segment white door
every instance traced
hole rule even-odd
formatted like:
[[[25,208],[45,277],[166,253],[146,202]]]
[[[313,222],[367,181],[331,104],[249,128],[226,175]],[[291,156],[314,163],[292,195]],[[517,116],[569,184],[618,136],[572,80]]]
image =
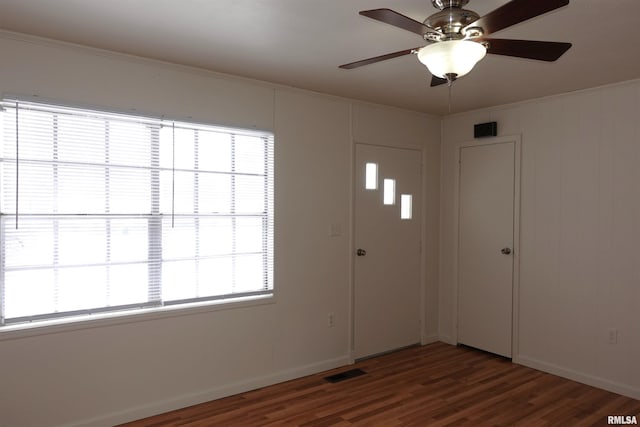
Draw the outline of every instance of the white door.
[[[354,358],[361,358],[407,346],[420,342],[420,306],[421,178],[421,152],[417,150],[403,149],[357,144],[356,149],[355,228],[355,243],[358,255],[355,259],[354,322]]]
[[[515,162],[515,142],[509,142],[460,148],[458,272],[458,342],[467,345],[511,358],[512,346],[512,318],[514,218]]]

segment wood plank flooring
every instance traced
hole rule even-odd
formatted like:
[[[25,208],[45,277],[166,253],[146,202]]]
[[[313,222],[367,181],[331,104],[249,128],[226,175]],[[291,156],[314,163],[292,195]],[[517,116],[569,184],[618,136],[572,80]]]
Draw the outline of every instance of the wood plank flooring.
[[[475,350],[438,343],[422,347],[414,347],[371,359],[349,366],[129,423],[126,427],[288,426],[441,426],[606,426],[608,415],[635,415],[640,423],[640,401],[622,396],[514,364],[505,359]],[[367,374],[336,383],[325,382],[324,377],[354,368],[363,369]]]

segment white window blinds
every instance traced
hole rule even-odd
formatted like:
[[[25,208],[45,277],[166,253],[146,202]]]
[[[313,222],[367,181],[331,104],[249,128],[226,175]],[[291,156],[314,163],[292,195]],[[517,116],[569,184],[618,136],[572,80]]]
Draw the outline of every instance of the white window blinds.
[[[270,294],[273,288],[273,170],[274,143],[272,134],[223,128],[5,99],[0,121],[2,140],[0,161],[0,324],[6,324],[111,311]]]

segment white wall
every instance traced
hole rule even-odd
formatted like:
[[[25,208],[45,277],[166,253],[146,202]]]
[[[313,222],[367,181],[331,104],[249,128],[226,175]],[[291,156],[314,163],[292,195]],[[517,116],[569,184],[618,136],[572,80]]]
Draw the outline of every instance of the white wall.
[[[519,319],[519,348],[515,349],[515,361],[640,399],[640,245],[640,82],[634,81],[618,85],[447,117],[443,120],[441,210],[441,278],[439,300],[439,327],[441,339],[449,341],[455,335],[453,265],[454,255],[454,145],[458,142],[473,140],[473,123],[498,121],[499,135],[522,135]],[[619,329],[618,344],[607,343],[610,328]]]
[[[422,344],[438,341],[438,292],[439,246],[440,148],[440,118],[416,113],[411,114],[400,110],[392,110],[382,107],[356,103],[353,114],[354,120],[353,138],[355,142],[389,146],[399,146],[419,148],[423,149],[423,224],[423,234],[422,243],[424,264],[422,275],[424,284],[423,289],[423,312],[425,316],[422,327]]]
[[[0,333],[0,423],[7,426],[110,425],[346,364],[350,359],[352,258],[352,213],[351,196],[353,141],[418,146],[424,147],[425,163],[426,246],[424,280],[425,321],[422,338],[435,338],[437,327],[437,279],[440,122],[438,118],[216,74],[7,33],[0,33],[0,94],[33,95],[69,103],[160,114],[171,117],[275,131],[276,144],[276,221],[275,302],[167,317],[145,317],[134,322],[97,324],[90,328],[54,329],[54,333],[26,335]],[[343,236],[329,237],[329,224],[341,224]],[[327,312],[335,313],[335,327],[327,328]]]

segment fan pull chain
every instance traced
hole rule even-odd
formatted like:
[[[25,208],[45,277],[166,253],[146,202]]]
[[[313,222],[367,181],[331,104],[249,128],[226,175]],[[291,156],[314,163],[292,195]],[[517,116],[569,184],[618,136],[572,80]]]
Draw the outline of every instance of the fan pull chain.
[[[175,151],[176,153],[175,146],[176,143],[175,138],[175,122],[172,122],[172,173],[171,208],[171,229],[175,228]]]
[[[447,83],[448,89],[448,113],[451,114],[452,108],[452,90],[453,82],[450,80],[449,79]]]
[[[16,100],[15,111],[15,139],[16,157],[15,196],[15,229],[17,230],[19,227],[18,223],[19,221],[19,177],[20,163],[19,138],[20,134],[19,121],[19,104]]]

